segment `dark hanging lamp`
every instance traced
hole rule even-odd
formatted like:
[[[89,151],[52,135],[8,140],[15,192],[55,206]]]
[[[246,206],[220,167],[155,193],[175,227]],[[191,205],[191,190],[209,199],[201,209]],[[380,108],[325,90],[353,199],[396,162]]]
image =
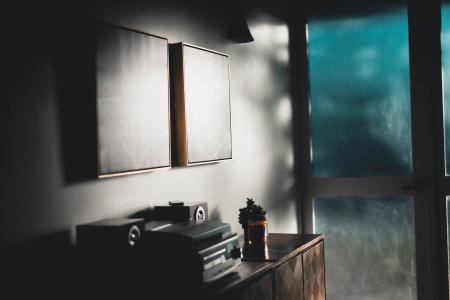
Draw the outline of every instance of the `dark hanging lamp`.
[[[255,41],[253,37],[248,26],[244,1],[233,0],[235,1],[230,1],[230,4],[228,14],[228,23],[227,38],[237,43],[246,43]]]

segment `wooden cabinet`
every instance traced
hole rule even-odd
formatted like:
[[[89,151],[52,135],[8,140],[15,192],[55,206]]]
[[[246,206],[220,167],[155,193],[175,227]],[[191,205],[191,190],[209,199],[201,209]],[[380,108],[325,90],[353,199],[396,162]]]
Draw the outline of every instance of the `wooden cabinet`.
[[[323,240],[307,250],[290,259],[274,269],[275,289],[276,300],[325,300],[324,249]]]
[[[234,276],[226,279],[220,284],[214,286],[215,292],[205,298],[225,300],[231,299],[248,300],[326,300],[324,253],[324,239],[322,235],[269,234],[268,255],[263,262],[254,257],[244,257],[244,260]]]
[[[274,270],[275,279],[276,295],[275,299],[280,300],[295,300],[293,299],[303,300],[303,274],[302,255],[300,254],[282,264]]]
[[[131,299],[174,300],[326,300],[324,265],[324,235],[302,234],[269,234],[267,255],[263,259],[256,257],[244,257],[242,263],[231,273],[217,280],[204,284],[196,283],[187,276],[181,276],[184,267],[163,269],[166,262],[150,255],[145,261],[141,255],[128,255],[132,252],[108,256],[102,252],[97,255],[80,255],[75,264],[80,265],[79,274],[86,273],[78,279],[79,291],[84,294],[82,298],[97,299],[99,295],[104,295],[103,299]]]
[[[325,276],[324,253],[324,242],[320,242],[302,254],[303,262],[303,276],[304,300],[325,300],[326,296],[325,295],[326,291],[325,286]]]
[[[239,292],[237,294],[235,300],[252,300],[256,299],[261,300],[273,300],[273,292],[272,275],[270,272],[265,275],[259,279],[247,286]]]

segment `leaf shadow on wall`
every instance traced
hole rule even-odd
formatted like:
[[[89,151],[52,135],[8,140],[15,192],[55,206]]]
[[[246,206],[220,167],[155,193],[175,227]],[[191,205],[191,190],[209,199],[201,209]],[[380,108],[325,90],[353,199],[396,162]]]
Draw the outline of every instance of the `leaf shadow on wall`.
[[[242,92],[249,101],[262,112],[259,126],[263,126],[265,131],[270,138],[257,146],[257,151],[262,151],[263,155],[270,158],[266,167],[267,173],[264,179],[262,198],[262,205],[266,207],[269,213],[269,222],[277,227],[276,231],[292,231],[297,228],[292,227],[295,222],[291,217],[295,218],[296,213],[291,210],[297,204],[294,175],[293,151],[292,114],[292,98],[290,88],[290,78],[289,37],[287,23],[284,16],[272,13],[263,8],[251,13],[249,19],[250,29],[256,41],[250,45],[252,51],[247,54],[251,59],[253,66],[248,72],[243,74],[246,81],[253,76],[266,84],[251,84]]]

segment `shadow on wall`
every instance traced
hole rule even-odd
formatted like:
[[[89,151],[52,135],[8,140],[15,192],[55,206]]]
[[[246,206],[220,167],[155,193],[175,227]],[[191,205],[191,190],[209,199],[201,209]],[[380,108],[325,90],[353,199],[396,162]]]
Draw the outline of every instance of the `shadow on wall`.
[[[272,176],[267,179],[265,193],[267,201],[271,201],[267,207],[271,212],[271,217],[281,221],[286,218],[287,209],[295,209],[296,205],[296,200],[294,176],[294,165],[292,121],[292,100],[289,94],[290,81],[289,74],[289,38],[288,27],[285,22],[282,23],[274,22],[274,24],[262,24],[254,27],[254,31],[255,38],[268,41],[264,48],[258,54],[264,57],[264,59],[270,66],[271,71],[268,79],[272,82],[277,84],[276,88],[272,88],[271,93],[265,94],[263,100],[267,114],[267,118],[271,125],[268,129],[272,131],[271,133],[277,138],[270,143],[276,143],[271,147],[276,147],[277,151],[274,151],[274,158],[271,163]]]
[[[8,98],[23,96],[32,88],[31,83],[26,81],[31,74],[27,71],[33,70],[44,58],[52,61],[58,101],[61,144],[64,173],[67,182],[73,182],[95,178],[96,154],[96,138],[94,133],[96,128],[95,103],[95,96],[94,59],[90,41],[91,31],[88,17],[91,11],[91,5],[84,3],[72,4],[68,2],[60,3],[49,1],[44,1],[39,3],[6,4],[8,16],[4,20],[7,25],[4,34],[6,45],[3,49],[7,58],[2,71],[6,74],[5,79]],[[30,108],[31,103],[22,103]],[[13,117],[14,112],[5,118]],[[29,151],[33,155],[33,146]],[[22,5],[28,9],[23,9]]]
[[[95,79],[95,39],[95,23],[87,19],[83,22],[59,23],[60,39],[55,48],[54,64],[56,75],[56,83],[59,115],[63,171],[66,183],[71,183],[95,179],[97,175],[97,127]]]
[[[259,161],[259,165],[264,167],[267,172],[262,193],[251,195],[257,202],[261,202],[267,209],[269,213],[269,219],[276,220],[275,231],[297,231],[291,220],[296,218],[296,195],[294,177],[293,135],[292,128],[292,101],[290,93],[289,62],[289,33],[286,21],[265,12],[254,12],[249,19],[249,26],[255,42],[251,44],[251,52],[247,52],[248,48],[238,47],[236,51],[240,51],[238,57],[245,57],[247,66],[242,75],[237,71],[233,75],[235,80],[248,81],[239,92],[242,98],[239,102],[252,107],[259,107],[263,114],[257,118],[257,126],[264,129],[272,138],[254,145],[250,136],[244,137],[246,139],[237,141],[236,148],[244,146],[249,149],[238,149],[238,151],[253,151],[254,157],[263,157],[262,153],[272,156],[270,161]],[[232,68],[238,65],[245,65],[241,61],[232,60]],[[252,172],[251,165],[242,168],[242,172]],[[261,84],[249,84],[256,77]],[[235,114],[241,113],[234,105],[232,109]],[[236,127],[246,127],[250,125],[238,123]],[[245,107],[239,110],[245,111],[253,109]],[[232,136],[239,138],[239,133]],[[251,127],[245,130],[251,132]],[[254,174],[257,179],[260,174]]]

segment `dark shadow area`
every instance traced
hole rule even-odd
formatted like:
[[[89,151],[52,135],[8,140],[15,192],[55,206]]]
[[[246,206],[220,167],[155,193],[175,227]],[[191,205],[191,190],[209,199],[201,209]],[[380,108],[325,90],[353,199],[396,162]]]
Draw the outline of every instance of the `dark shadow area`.
[[[73,293],[75,290],[75,279],[81,274],[76,270],[75,255],[75,249],[69,244],[69,232],[61,232],[41,237],[14,247],[2,250],[1,255],[1,260],[3,279],[1,297],[3,299],[77,299]]]
[[[7,99],[13,99],[20,91],[29,89],[29,82],[23,81],[30,69],[34,68],[36,63],[41,63],[42,59],[51,59],[56,87],[57,104],[59,111],[58,115],[60,124],[61,156],[65,181],[69,183],[93,179],[96,175],[96,117],[95,94],[95,65],[92,39],[93,29],[90,14],[92,10],[91,5],[81,2],[76,3],[51,1],[45,1],[37,3],[24,1],[7,4],[6,28],[3,28],[5,38],[4,42],[7,60],[3,71],[6,76],[6,86],[9,90]]]
[[[189,278],[181,282],[173,282],[170,278],[183,278],[184,269],[176,270],[166,268],[164,260],[158,260],[158,255],[145,247],[133,249],[109,249],[95,250],[69,245],[69,232],[61,232],[39,238],[8,249],[3,249],[0,255],[0,260],[2,267],[3,280],[1,298],[7,300],[13,299],[17,300],[40,299],[54,300],[59,299],[75,300],[84,299],[112,299],[117,300],[150,298],[155,299],[196,299],[192,290],[199,287],[191,285]]]
[[[309,96],[309,79],[307,73],[307,54],[306,33],[302,29],[306,23],[307,14],[305,6],[300,7],[300,13],[292,13],[297,7],[291,3],[290,8],[291,13],[288,18],[289,34],[290,38],[289,47],[289,54],[291,58],[289,73],[290,84],[289,88],[292,99],[292,123],[293,129],[291,133],[291,137],[293,141],[294,161],[294,176],[296,181],[294,185],[293,192],[296,196],[297,212],[297,224],[298,232],[304,233],[301,214],[302,210],[302,196],[300,183],[303,182],[302,177],[305,169],[304,162],[299,158],[307,157],[306,151],[308,151],[306,145],[303,145],[304,137],[310,129],[302,126],[302,120],[308,112],[303,111],[301,101]]]
[[[300,9],[303,4],[297,1],[287,0],[276,1],[266,0],[246,0],[244,2],[250,14],[257,12],[264,12],[269,14],[273,17],[277,19],[286,21],[290,13],[300,12],[299,8]],[[256,10],[253,8],[258,8]]]
[[[62,25],[61,39],[55,50],[55,64],[58,99],[61,128],[62,154],[65,178],[68,183],[73,182],[94,179],[97,173],[97,141],[95,75],[95,43],[94,36],[96,24],[92,21],[87,19],[82,22],[70,22]]]
[[[345,9],[347,12],[349,8],[361,9],[362,8],[370,8],[376,10],[381,6],[388,6],[393,5],[404,4],[407,2],[403,0],[363,0],[365,1],[357,0],[347,0],[341,1],[325,0],[320,1],[308,1],[304,3],[300,4],[304,10],[308,13],[314,12],[332,11],[336,12]],[[297,1],[292,1],[291,6],[300,5],[295,3]]]
[[[64,173],[67,183],[96,179],[97,175],[97,133],[95,57],[95,33],[96,23],[91,19],[85,17],[80,20],[67,20],[63,22],[58,22],[59,31],[58,35],[59,39],[55,48],[54,64],[56,75],[57,92],[60,126],[60,135]]]

